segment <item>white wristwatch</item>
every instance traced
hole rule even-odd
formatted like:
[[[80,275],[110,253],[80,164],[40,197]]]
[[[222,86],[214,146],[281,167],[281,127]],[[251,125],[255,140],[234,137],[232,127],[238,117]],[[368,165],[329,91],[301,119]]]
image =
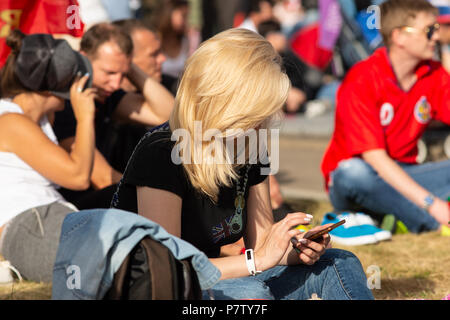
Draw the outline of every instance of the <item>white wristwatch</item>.
[[[257,271],[255,262],[253,249],[248,249],[246,250],[245,251],[245,257],[248,270],[250,274],[250,275],[254,276],[259,273],[261,273],[261,271]]]

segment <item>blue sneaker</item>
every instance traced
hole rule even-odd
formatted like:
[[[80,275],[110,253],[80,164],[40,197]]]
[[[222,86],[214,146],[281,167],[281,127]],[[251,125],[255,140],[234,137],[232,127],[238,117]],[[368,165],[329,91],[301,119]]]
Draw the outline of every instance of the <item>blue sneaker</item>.
[[[335,243],[350,246],[364,245],[377,243],[378,241],[374,234],[374,230],[368,225],[360,225],[358,221],[356,220],[354,215],[347,213],[337,215],[334,213],[326,213],[323,219],[322,225],[332,223],[336,223],[342,220],[346,220],[345,224],[334,229],[329,233],[332,239]]]
[[[355,218],[357,221],[361,226],[366,226],[373,231],[373,233],[377,239],[378,241],[382,241],[389,240],[392,238],[392,234],[390,231],[382,229],[377,227],[373,219],[368,215],[360,212],[355,212],[357,213],[354,213]]]

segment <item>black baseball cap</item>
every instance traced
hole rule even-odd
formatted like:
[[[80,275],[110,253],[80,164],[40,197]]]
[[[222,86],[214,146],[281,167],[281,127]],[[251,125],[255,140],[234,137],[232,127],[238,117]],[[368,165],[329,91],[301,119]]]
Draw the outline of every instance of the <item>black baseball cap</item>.
[[[15,74],[23,85],[27,88],[34,91],[49,91],[56,96],[66,99],[70,99],[70,88],[78,73],[84,76],[88,72],[90,76],[85,88],[92,86],[92,67],[88,59],[78,52],[73,50],[66,40],[53,38],[51,34],[32,34],[26,36],[23,40],[16,62]]]

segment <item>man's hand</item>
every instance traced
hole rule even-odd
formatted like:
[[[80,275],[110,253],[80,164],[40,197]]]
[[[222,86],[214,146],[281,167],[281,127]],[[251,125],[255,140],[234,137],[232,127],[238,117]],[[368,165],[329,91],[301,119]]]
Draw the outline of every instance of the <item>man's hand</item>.
[[[430,215],[434,217],[441,225],[445,225],[449,227],[450,227],[449,223],[450,221],[450,211],[449,206],[446,201],[441,200],[443,199],[435,198],[435,199],[433,203],[429,208],[428,212],[429,211]]]

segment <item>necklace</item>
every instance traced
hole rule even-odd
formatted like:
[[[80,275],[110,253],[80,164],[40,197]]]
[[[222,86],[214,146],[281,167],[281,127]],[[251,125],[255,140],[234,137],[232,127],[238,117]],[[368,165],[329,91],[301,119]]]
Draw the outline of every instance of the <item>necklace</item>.
[[[248,164],[245,169],[244,180],[242,188],[241,187],[241,179],[238,180],[236,186],[236,197],[234,202],[235,208],[235,212],[230,222],[231,228],[231,232],[234,234],[241,232],[243,226],[242,217],[242,213],[245,206],[245,196],[244,198],[247,183],[248,179],[248,174],[250,167]]]

